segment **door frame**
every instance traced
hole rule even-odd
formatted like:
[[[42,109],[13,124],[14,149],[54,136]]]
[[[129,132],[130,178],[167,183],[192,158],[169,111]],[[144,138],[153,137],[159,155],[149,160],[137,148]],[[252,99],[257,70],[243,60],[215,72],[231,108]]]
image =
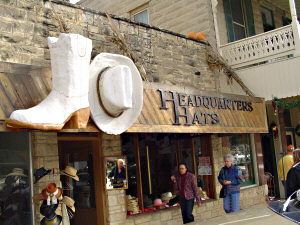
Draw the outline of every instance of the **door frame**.
[[[59,136],[60,133],[58,133],[58,142],[63,141],[70,141],[74,142],[79,141],[91,141],[93,146],[92,151],[93,161],[94,179],[95,193],[96,209],[97,221],[97,225],[106,225],[107,223],[106,218],[105,195],[105,182],[103,178],[104,171],[104,158],[102,148],[102,134],[100,133],[91,133],[90,132],[91,136],[80,136],[80,134],[79,133],[76,137],[73,132],[72,134],[71,132],[69,136],[67,133],[63,133],[63,136]]]

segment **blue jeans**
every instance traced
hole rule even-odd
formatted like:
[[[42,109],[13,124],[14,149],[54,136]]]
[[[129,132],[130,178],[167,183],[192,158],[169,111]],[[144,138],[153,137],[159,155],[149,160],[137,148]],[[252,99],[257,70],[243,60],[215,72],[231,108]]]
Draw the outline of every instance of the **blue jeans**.
[[[229,213],[239,211],[240,207],[239,206],[240,193],[234,193],[232,194],[226,194],[225,198],[223,200],[223,206],[226,213]]]
[[[184,225],[185,224],[191,222],[195,221],[194,220],[194,217],[192,213],[194,204],[194,198],[189,200],[187,200],[184,198],[180,197],[180,202],[182,217]]]

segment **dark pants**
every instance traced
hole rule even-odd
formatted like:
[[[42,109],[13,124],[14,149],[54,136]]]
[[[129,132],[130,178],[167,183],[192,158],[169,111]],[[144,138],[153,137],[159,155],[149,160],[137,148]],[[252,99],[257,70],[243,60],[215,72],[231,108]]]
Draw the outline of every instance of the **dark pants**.
[[[281,180],[282,184],[284,188],[285,195],[285,199],[286,199],[290,196],[287,196],[286,184],[286,180]]]
[[[185,224],[191,222],[195,221],[194,220],[194,216],[192,214],[194,203],[194,198],[189,200],[187,200],[184,198],[180,197],[180,202],[182,217],[184,225]]]

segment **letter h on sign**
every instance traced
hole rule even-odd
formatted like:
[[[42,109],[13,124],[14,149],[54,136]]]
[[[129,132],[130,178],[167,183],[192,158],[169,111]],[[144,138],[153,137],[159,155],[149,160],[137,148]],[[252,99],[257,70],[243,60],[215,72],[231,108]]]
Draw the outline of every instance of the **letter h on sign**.
[[[162,104],[160,108],[161,110],[165,110],[169,109],[166,106],[166,101],[170,101],[173,102],[174,109],[175,115],[175,123],[174,121],[173,125],[181,125],[179,121],[179,117],[185,117],[186,119],[186,124],[184,125],[192,125],[190,118],[188,107],[189,106],[182,106],[180,107],[184,108],[185,112],[184,114],[180,114],[178,106],[178,93],[174,91],[168,91],[172,94],[172,98],[170,99],[166,99],[165,92],[166,94],[166,91],[162,89],[158,89],[161,95],[161,100]]]

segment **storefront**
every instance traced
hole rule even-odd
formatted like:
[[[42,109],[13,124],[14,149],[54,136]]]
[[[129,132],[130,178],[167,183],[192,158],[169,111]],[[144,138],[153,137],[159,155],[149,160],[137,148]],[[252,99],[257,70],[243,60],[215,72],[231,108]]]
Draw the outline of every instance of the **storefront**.
[[[74,225],[81,224],[98,225],[107,224],[129,224],[150,223],[157,224],[176,223],[181,221],[180,210],[175,199],[176,194],[170,182],[170,176],[176,174],[178,163],[183,161],[187,163],[190,171],[196,175],[198,186],[201,190],[202,205],[195,208],[195,219],[199,220],[225,214],[219,196],[220,186],[217,181],[217,176],[223,164],[223,156],[227,153],[233,154],[239,167],[243,173],[244,181],[241,193],[241,209],[264,201],[263,161],[260,134],[268,131],[264,99],[230,94],[219,93],[216,87],[217,77],[214,71],[210,70],[205,58],[206,43],[194,41],[184,36],[162,30],[129,22],[118,17],[113,20],[120,25],[120,30],[131,38],[126,39],[130,48],[139,56],[150,82],[143,82],[143,104],[142,111],[135,123],[121,135],[111,135],[99,130],[91,117],[86,128],[75,128],[69,123],[60,131],[44,131],[8,128],[4,122],[14,110],[32,107],[44,99],[51,89],[51,72],[49,68],[49,57],[44,55],[48,50],[44,43],[46,38],[36,28],[33,40],[29,40],[31,47],[38,45],[36,52],[41,55],[28,54],[21,60],[15,55],[10,59],[0,63],[0,88],[1,152],[8,161],[2,163],[0,168],[2,179],[12,172],[18,172],[18,182],[24,183],[28,199],[42,191],[49,182],[62,186],[63,194],[75,200],[75,213],[71,215],[64,215],[62,203],[55,212],[66,217],[71,217],[70,224]],[[123,54],[123,50],[116,49],[116,42],[111,41],[112,35],[108,20],[103,14],[78,8],[59,2],[59,7],[83,29],[93,41],[93,57],[101,52],[111,52]],[[40,199],[32,204],[27,204],[25,212],[32,218],[27,224],[39,224],[43,217],[40,213]],[[118,186],[110,179],[114,166],[117,162],[124,165],[126,178]],[[77,170],[78,181],[60,174],[69,165]],[[52,171],[35,183],[34,173],[42,167]],[[37,14],[35,21],[43,21],[48,16]],[[38,28],[46,23],[37,22],[33,25]],[[59,32],[51,30],[50,35],[58,36]],[[39,5],[49,11],[50,5]],[[68,218],[61,223],[68,225]],[[42,27],[48,31],[54,27]],[[6,45],[14,45],[13,40]],[[11,217],[5,217],[6,222]]]
[[[264,201],[264,178],[263,173],[259,172],[262,168],[260,132],[265,132],[266,127],[265,108],[263,99],[235,95],[222,94],[215,92],[206,92],[175,86],[144,82],[144,99],[142,112],[133,126],[127,131],[120,135],[111,135],[95,132],[76,133],[63,131],[58,133],[58,144],[60,164],[60,168],[70,165],[77,169],[80,183],[72,181],[74,189],[69,193],[77,203],[78,209],[70,224],[78,224],[88,220],[90,224],[94,224],[99,213],[107,218],[107,224],[117,222],[121,224],[130,223],[136,224],[140,221],[154,221],[158,224],[164,224],[165,220],[180,221],[180,208],[177,204],[176,193],[170,180],[171,175],[176,175],[179,162],[186,162],[190,171],[196,175],[202,202],[202,206],[196,209],[196,219],[207,218],[224,214],[222,206],[222,200],[218,197],[220,186],[217,180],[217,176],[223,164],[223,156],[229,152],[234,156],[236,165],[241,169],[243,177],[241,204],[242,209]],[[119,159],[123,160],[123,165],[126,170],[125,182],[120,186],[114,186],[110,180],[109,175]],[[96,131],[95,125],[91,123],[87,129]],[[105,206],[102,211],[98,208],[99,204]],[[161,199],[161,206],[157,203]]]

